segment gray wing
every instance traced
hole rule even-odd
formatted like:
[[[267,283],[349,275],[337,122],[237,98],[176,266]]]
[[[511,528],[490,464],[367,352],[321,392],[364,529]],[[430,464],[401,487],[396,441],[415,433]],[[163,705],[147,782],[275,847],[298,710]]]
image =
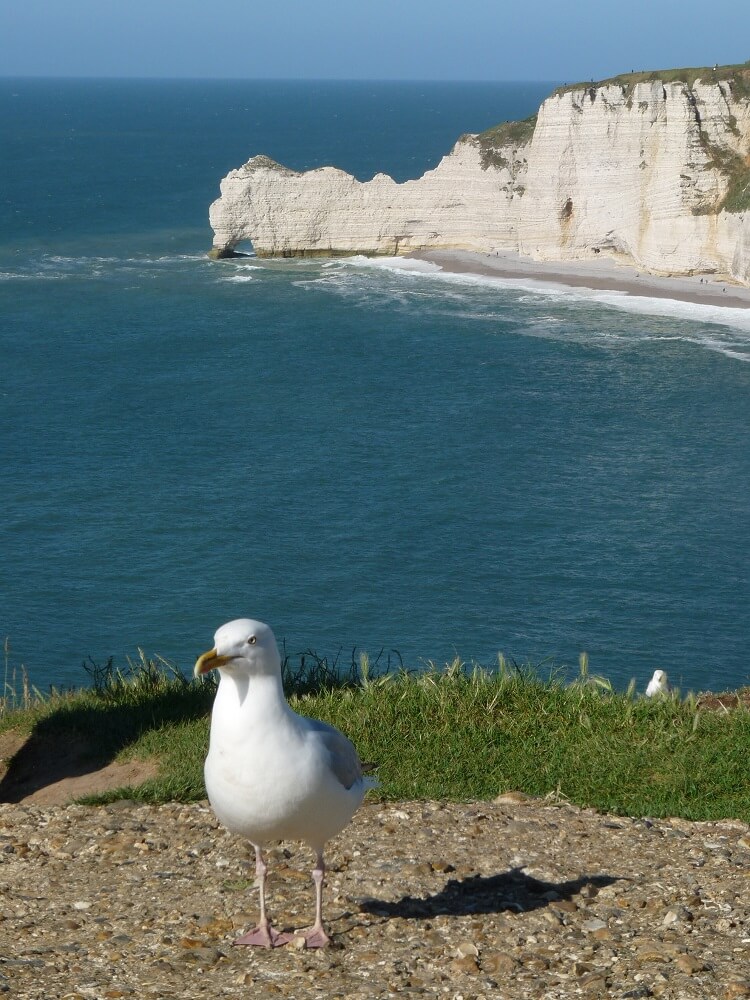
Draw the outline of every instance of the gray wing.
[[[321,740],[329,753],[331,769],[344,788],[348,789],[363,777],[361,764],[356,751],[350,740],[337,729],[321,721],[309,719],[317,735]]]

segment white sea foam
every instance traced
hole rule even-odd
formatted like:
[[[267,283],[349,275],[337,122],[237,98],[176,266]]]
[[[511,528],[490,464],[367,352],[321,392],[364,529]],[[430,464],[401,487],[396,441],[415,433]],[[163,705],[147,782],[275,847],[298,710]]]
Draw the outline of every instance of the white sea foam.
[[[678,299],[632,295],[616,291],[597,290],[563,285],[550,286],[549,292],[539,284],[534,287],[535,293],[550,294],[595,303],[638,315],[661,317],[668,319],[681,319],[692,323],[718,325],[730,328],[737,332],[750,334],[750,309],[737,308],[689,302]],[[516,283],[506,282],[510,287]],[[747,344],[750,351],[750,339]],[[715,349],[724,349],[716,345]]]
[[[231,276],[223,277],[219,279],[221,282],[232,283],[244,283],[249,282],[255,280],[252,276],[248,275],[235,275]]]
[[[207,261],[208,259],[205,254],[179,254],[175,255],[165,255],[155,258],[159,262],[172,262],[181,260],[200,261]]]
[[[652,343],[665,345],[671,343],[689,345],[721,354],[729,358],[742,361],[750,361],[750,338],[738,329],[716,323],[702,322],[693,318],[682,327],[682,334],[655,333],[651,330],[629,325],[618,329],[597,329],[588,322],[580,328],[575,322],[566,324],[564,338],[593,344],[606,348],[626,348],[638,344]],[[523,331],[528,335],[558,339],[558,332],[548,324],[531,324]],[[677,318],[666,313],[654,320],[675,323]]]
[[[542,300],[559,305],[593,304],[639,315],[683,320],[696,326],[678,338],[738,360],[750,361],[750,313],[750,309],[746,309],[688,302],[678,299],[630,295],[620,291],[594,289],[538,280],[523,276],[509,278],[443,271],[431,262],[397,258],[376,258],[352,257],[345,262],[359,268],[368,267],[384,269],[411,277],[435,279],[446,285],[460,285],[500,289],[521,293],[516,302],[532,305]],[[727,328],[727,335],[708,334],[698,328],[707,324]],[[626,335],[621,338],[625,342],[645,337],[630,338]]]
[[[195,272],[195,264],[199,262],[211,266],[204,254],[178,254],[155,256],[73,255],[44,253],[35,258],[30,258],[16,271],[3,271],[0,275],[0,281],[53,281],[76,280],[106,280],[113,276],[138,274],[143,279],[155,280],[167,270]]]
[[[57,273],[41,271],[28,273],[20,272],[0,272],[0,281],[62,281],[70,279],[73,275],[69,273]]]
[[[85,256],[75,257],[60,255],[45,255],[43,259],[47,262],[69,266],[77,266],[81,264],[88,265],[92,263],[115,263],[120,262],[121,258],[109,256]]]
[[[344,266],[363,267],[394,271],[407,274],[420,275],[426,274],[435,275],[443,273],[440,266],[430,261],[401,257],[367,257],[358,255],[347,258],[342,262]]]

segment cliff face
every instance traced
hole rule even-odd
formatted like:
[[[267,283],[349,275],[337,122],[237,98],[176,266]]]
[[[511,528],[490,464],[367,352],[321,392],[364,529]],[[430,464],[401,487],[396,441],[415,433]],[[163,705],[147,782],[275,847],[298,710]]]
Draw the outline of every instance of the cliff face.
[[[364,183],[337,168],[325,167],[300,174],[259,155],[221,180],[221,198],[210,206],[210,221],[215,233],[214,246],[223,250],[249,238],[260,256],[322,255],[356,253],[392,255],[423,247],[481,250],[493,244],[517,246],[517,212],[509,211],[508,204],[513,198],[513,182],[509,168],[482,170],[479,145],[473,140],[459,142],[437,167],[419,179],[399,184],[383,173]]]
[[[750,284],[750,100],[734,81],[609,83],[558,91],[543,103],[535,122],[504,126],[479,136],[464,136],[438,166],[417,180],[399,184],[381,173],[365,184],[332,166],[298,174],[260,155],[223,178],[220,197],[209,209],[215,248],[220,254],[249,239],[260,256],[329,255],[352,253],[397,254],[420,248],[465,249],[486,252],[511,249],[541,260],[582,259],[606,253],[658,273],[720,273]]]
[[[638,83],[629,94],[618,85],[555,94],[543,104],[528,154],[529,164],[527,191],[521,210],[519,250],[539,259],[566,259],[590,256],[596,251],[624,255],[642,268],[666,273],[722,272],[746,281],[750,278],[750,260],[742,250],[735,261],[735,251],[749,239],[745,213],[730,213],[720,208],[731,183],[732,170],[741,171],[750,152],[750,101],[733,99],[729,84],[664,84],[658,82]]]

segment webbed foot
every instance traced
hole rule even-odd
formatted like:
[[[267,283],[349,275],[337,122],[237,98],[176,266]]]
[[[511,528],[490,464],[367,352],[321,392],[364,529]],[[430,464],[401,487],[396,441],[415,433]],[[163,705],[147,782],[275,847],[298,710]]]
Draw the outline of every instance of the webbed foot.
[[[259,925],[233,942],[236,945],[263,947],[268,949],[285,945],[291,939],[290,935],[278,932],[269,925]]]

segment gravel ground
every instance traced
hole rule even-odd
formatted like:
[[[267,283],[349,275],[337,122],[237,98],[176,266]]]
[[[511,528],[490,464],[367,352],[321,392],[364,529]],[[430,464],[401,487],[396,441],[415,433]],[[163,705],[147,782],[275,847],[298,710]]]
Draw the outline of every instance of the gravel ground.
[[[325,917],[334,942],[326,950],[310,951],[292,945],[271,951],[233,947],[233,938],[255,924],[257,900],[251,848],[219,828],[206,804],[147,806],[125,801],[104,808],[0,804],[0,994],[37,1000],[148,998],[347,998],[412,997],[487,998],[650,997],[715,1000],[750,997],[750,828],[740,822],[704,823],[611,817],[510,794],[492,803],[366,802],[348,828],[329,846]],[[308,849],[284,843],[269,850],[269,913],[279,929],[309,925],[314,907]]]

